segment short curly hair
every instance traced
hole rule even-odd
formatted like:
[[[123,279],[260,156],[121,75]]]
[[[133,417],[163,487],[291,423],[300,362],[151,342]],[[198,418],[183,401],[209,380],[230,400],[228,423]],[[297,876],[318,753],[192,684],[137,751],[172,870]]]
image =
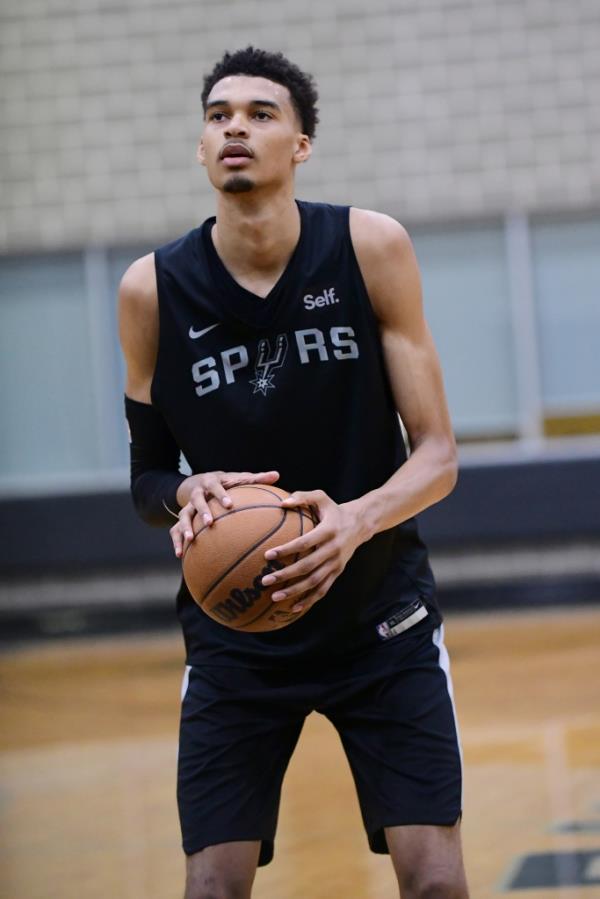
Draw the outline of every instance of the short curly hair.
[[[293,105],[300,119],[303,131],[311,140],[315,137],[316,126],[319,120],[317,106],[318,94],[313,77],[288,60],[281,52],[274,53],[249,46],[231,53],[226,52],[210,73],[205,76],[201,99],[205,114],[207,99],[214,85],[223,78],[234,75],[245,75],[265,78],[286,87],[289,91]]]

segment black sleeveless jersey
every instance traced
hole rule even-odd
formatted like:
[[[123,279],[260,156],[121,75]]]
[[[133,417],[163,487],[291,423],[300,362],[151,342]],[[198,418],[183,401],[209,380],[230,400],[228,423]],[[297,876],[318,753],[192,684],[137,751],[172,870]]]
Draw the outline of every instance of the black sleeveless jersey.
[[[298,201],[301,223],[300,239],[281,277],[265,299],[257,296],[236,283],[218,256],[211,237],[214,218],[155,251],[160,337],[151,395],[194,473],[213,471],[280,471],[277,485],[289,491],[323,489],[337,504],[352,500],[382,485],[407,458],[383,357],[378,327],[353,249],[349,226],[349,208]],[[282,630],[244,635],[212,620],[196,606],[183,581],[176,601],[185,639],[188,663],[269,667],[360,652],[377,643],[386,627],[382,622],[401,619],[407,609],[422,600],[435,627],[440,621],[432,572],[414,518],[378,534],[359,547],[329,591],[305,616]]]

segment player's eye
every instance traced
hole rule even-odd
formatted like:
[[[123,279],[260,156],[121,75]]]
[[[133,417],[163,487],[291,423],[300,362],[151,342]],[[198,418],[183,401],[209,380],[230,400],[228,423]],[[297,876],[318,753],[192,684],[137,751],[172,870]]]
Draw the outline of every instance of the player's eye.
[[[255,114],[255,117],[261,121],[265,121],[272,118],[271,114],[263,110],[257,110]]]
[[[209,121],[222,121],[224,118],[224,113],[220,112],[214,112],[210,114],[209,115]]]

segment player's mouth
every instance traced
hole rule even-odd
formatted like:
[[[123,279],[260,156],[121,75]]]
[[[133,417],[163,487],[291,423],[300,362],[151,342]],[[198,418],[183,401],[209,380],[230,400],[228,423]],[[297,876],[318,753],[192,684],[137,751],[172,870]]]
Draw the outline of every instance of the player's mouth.
[[[230,142],[223,147],[220,153],[220,158],[226,166],[231,167],[242,165],[246,163],[251,159],[253,155],[249,148],[242,143],[238,142]]]

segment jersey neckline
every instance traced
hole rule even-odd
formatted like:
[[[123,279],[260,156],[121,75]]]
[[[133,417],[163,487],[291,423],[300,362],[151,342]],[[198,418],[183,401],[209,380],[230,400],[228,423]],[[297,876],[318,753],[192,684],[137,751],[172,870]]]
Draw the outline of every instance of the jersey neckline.
[[[200,227],[200,237],[213,281],[229,310],[237,318],[248,325],[262,328],[270,325],[277,316],[289,283],[293,283],[295,273],[299,266],[307,240],[306,212],[302,201],[295,200],[300,216],[300,235],[293,251],[280,277],[265,297],[259,296],[238,283],[225,265],[217,252],[212,239],[212,229],[216,222],[216,216],[208,217]]]

